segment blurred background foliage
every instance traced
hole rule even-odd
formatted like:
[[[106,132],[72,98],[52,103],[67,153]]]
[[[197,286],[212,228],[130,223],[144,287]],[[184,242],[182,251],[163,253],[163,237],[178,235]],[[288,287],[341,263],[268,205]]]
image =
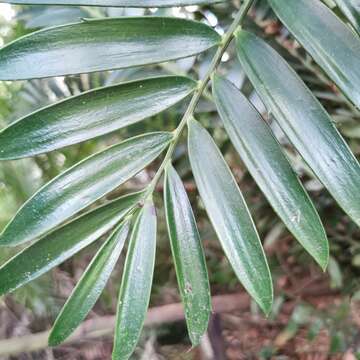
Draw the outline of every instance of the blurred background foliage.
[[[208,335],[213,348],[221,347],[213,359],[353,359],[360,358],[360,241],[360,231],[339,208],[313,175],[276,125],[247,80],[234,56],[234,49],[230,46],[219,69],[247,95],[271,125],[315,203],[326,228],[331,247],[331,259],[327,274],[323,273],[285,229],[253,181],[234,150],[221,126],[210,92],[206,92],[197,109],[197,117],[207,126],[224,153],[248,202],[266,249],[275,283],[276,297],[274,309],[269,319],[263,319],[254,303],[246,310],[237,311],[214,318],[215,333]],[[43,184],[81,159],[112,144],[145,131],[170,130],[175,128],[186,102],[180,104],[155,117],[108,135],[46,155],[42,155],[29,159],[0,163],[0,231],[21,205]],[[191,58],[171,63],[134,69],[20,82],[0,82],[0,124],[1,128],[24,115],[46,105],[93,88],[160,74],[186,74],[196,79],[205,74],[212,53],[196,58]],[[94,253],[92,246],[54,270],[9,296],[0,298],[0,340],[47,330]],[[190,6],[185,8],[151,10],[77,7],[19,6],[0,5],[0,45],[40,28],[77,21],[81,18],[94,18],[107,16],[164,15],[183,17],[207,22],[223,34],[240,3],[236,1],[209,7]],[[258,0],[251,12],[246,26],[267,39],[293,66],[323,104],[357,156],[360,154],[360,114],[338,90],[276,19],[265,0]],[[240,293],[242,289],[225,258],[205,214],[192,179],[184,143],[177,148],[175,164],[183,179],[193,205],[205,247],[213,295]],[[203,343],[199,350],[190,351],[184,323],[145,330],[134,359],[212,359]],[[151,305],[156,306],[180,301],[165,226],[162,199],[162,187],[158,186],[157,193],[159,224],[158,249]],[[111,350],[110,339],[99,338],[88,342],[81,342],[56,349],[47,349],[34,353],[10,356],[11,359],[107,359]],[[103,295],[91,314],[91,318],[114,314],[123,259],[122,257]],[[159,163],[155,163],[109,196],[103,202],[128,191],[142,188],[151,178]],[[11,256],[11,250],[1,248],[0,257],[1,264]],[[342,17],[331,0],[323,1]],[[3,340],[0,346],[7,346]]]

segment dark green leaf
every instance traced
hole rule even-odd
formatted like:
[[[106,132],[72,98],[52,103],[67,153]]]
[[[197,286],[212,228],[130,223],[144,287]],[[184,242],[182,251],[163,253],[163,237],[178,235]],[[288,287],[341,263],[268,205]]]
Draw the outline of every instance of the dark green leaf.
[[[213,92],[218,109],[228,134],[231,140],[248,169],[274,209],[292,233],[324,270],[328,262],[329,250],[327,238],[319,217],[310,199],[290,165],[276,139],[273,135],[270,128],[242,93],[241,93],[228,81],[215,76]]]
[[[119,226],[111,235],[107,241],[102,246],[86,270],[73,291],[56,320],[53,328],[49,337],[49,345],[54,346],[59,344],[65,340],[77,327],[85,318],[93,307],[100,296],[114,268],[122,250],[128,234],[129,228],[129,220]]]
[[[353,26],[357,31],[360,35],[360,1],[356,0],[334,0],[335,2]]]
[[[255,227],[243,197],[232,174],[215,143],[205,129],[195,120],[191,120],[189,126],[189,155],[192,169],[196,183],[208,214],[224,250],[237,276],[246,289],[259,305],[267,315],[271,309],[273,297],[273,291],[271,277],[263,249]]]
[[[172,134],[164,132],[158,132],[135,137],[111,147],[84,160],[58,176],[38,191],[19,211],[5,229],[0,238],[0,245],[14,246],[35,239],[53,228],[94,202],[126,181],[136,174],[156,158],[164,149],[172,138]]]
[[[185,309],[185,315],[190,338],[193,346],[197,346],[200,342],[201,337],[206,332],[211,311],[211,300],[209,282],[203,250],[195,219],[184,187],[179,176],[173,167],[169,165],[166,170],[164,189],[164,199],[167,224],[179,287],[182,299]]]
[[[356,106],[360,108],[360,68],[359,64],[360,54],[360,38],[348,27],[326,6],[318,0],[268,0],[277,15],[281,20],[328,75],[350,99]]]
[[[177,7],[189,5],[200,5],[213,4],[227,0],[6,0],[2,2],[13,4],[42,4],[49,5],[47,4],[56,5],[75,5],[98,6],[125,7],[141,8],[166,7]]]
[[[15,80],[55,76],[131,67],[162,62],[190,56],[200,53],[218,44],[221,38],[213,29],[203,23],[177,18],[153,17],[128,17],[96,20],[88,20],[78,23],[45,29],[23,37],[7,45],[0,50],[0,80]]]
[[[146,315],[150,297],[154,267],[155,260],[156,240],[156,215],[154,206],[152,202],[146,202],[137,219],[131,237],[129,247],[124,267],[124,271],[119,295],[113,354],[113,359],[128,359],[134,350],[140,335]]]
[[[262,40],[254,35],[242,30],[237,36],[237,47],[239,59],[245,71],[267,107],[272,113],[286,134],[307,163],[340,205],[356,223],[360,225],[360,168],[357,161],[333,124],[330,117],[318,101],[295,72],[278,53]]]
[[[143,195],[141,192],[123,197],[83,215],[51,233],[41,239],[23,250],[0,267],[0,295],[14,290],[40,276],[69,258],[96,240],[107,232],[117,224],[129,211],[137,206]]]
[[[136,81],[122,84],[93,91],[68,99],[35,112],[19,120],[0,132],[0,160],[13,159],[39,154],[84,141],[113,131],[137,122],[159,113],[189,95],[196,88],[196,82],[184,77],[169,76]]]

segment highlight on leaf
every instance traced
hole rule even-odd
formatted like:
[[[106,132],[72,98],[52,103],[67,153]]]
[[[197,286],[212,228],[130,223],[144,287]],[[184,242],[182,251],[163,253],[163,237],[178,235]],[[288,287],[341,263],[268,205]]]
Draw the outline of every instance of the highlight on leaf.
[[[326,234],[315,208],[280,147],[270,128],[251,104],[228,80],[214,76],[213,81],[213,92],[215,101],[226,130],[233,144],[255,180],[281,219],[298,240],[324,270],[327,266],[329,255],[329,248]]]
[[[106,134],[133,124],[160,113],[185,98],[193,92],[197,83],[187,77],[171,76],[164,76],[134,81],[90,91],[67,99],[58,103],[39,110],[15,122],[0,132],[0,160],[14,159],[46,153],[54,150],[78,143]]]
[[[149,303],[155,262],[156,240],[157,222],[155,209],[151,200],[147,200],[143,207],[138,214],[132,231],[124,268],[119,295],[118,302],[113,353],[113,359],[128,359],[134,350],[140,335],[143,326]]]
[[[56,320],[49,337],[49,346],[57,345],[64,341],[77,327],[90,311],[100,296],[114,268],[122,250],[129,231],[129,220],[119,226],[110,236],[100,249],[86,270],[73,291]]]
[[[199,192],[211,222],[227,257],[241,283],[258,304],[265,314],[270,314],[273,298],[273,290],[271,277],[266,258],[256,229],[244,199],[229,168],[216,145],[206,130],[195,120],[191,120],[189,126],[189,133],[188,142],[190,163]]]
[[[339,133],[325,109],[310,91],[296,73],[278,53],[261,39],[247,31],[242,31],[237,34],[236,44],[238,57],[244,70],[268,109],[272,113],[284,132],[315,174],[343,209],[357,225],[360,225],[360,194],[357,190],[360,185],[360,165]]]
[[[51,0],[51,5],[74,5],[91,6],[114,7],[146,8],[169,7],[176,7],[194,5],[210,5],[218,3],[228,1],[226,0]],[[4,3],[17,4],[49,5],[49,0],[5,0]]]
[[[118,297],[111,295],[111,303],[116,305],[116,323],[112,359],[129,360],[140,340],[149,305],[155,266],[157,239],[170,239],[168,254],[162,245],[159,260],[172,256],[174,271],[168,271],[171,261],[167,261],[166,270],[177,281],[190,341],[193,347],[208,340],[206,336],[212,307],[210,283],[239,281],[252,299],[267,316],[272,310],[274,291],[265,248],[272,268],[279,258],[274,256],[269,242],[295,238],[299,243],[286,242],[286,250],[301,267],[303,248],[325,270],[330,260],[328,274],[338,288],[343,284],[341,271],[344,262],[336,260],[338,218],[342,237],[345,229],[360,226],[360,167],[357,159],[335,125],[355,127],[352,139],[359,138],[360,76],[359,6],[352,0],[298,0],[240,1],[238,11],[226,0],[198,0],[4,0],[9,4],[17,4],[10,29],[0,33],[0,81],[0,117],[0,246],[12,247],[27,244],[18,251],[4,252],[10,259],[0,266],[0,296],[10,293],[36,279],[86,248],[92,257],[57,318],[49,338],[49,345],[57,346],[82,330],[75,331],[94,307],[101,306],[100,295],[115,287]],[[114,270],[128,237],[129,241],[120,280]],[[330,252],[326,233],[319,214],[335,243]],[[223,250],[214,252],[211,241],[217,238]],[[230,263],[228,275],[219,270],[218,263],[227,267],[226,257]],[[251,20],[258,25],[257,36],[243,28],[252,29]],[[275,295],[274,317],[283,297]],[[327,190],[346,213],[334,206],[325,190]],[[4,35],[17,38],[2,46]],[[276,25],[268,32],[268,17]],[[276,50],[268,44],[276,39]],[[355,139],[350,145],[358,153]],[[236,54],[229,50],[234,41]],[[11,80],[31,80],[13,84]],[[163,195],[163,211],[157,211],[160,206]],[[298,315],[295,310],[289,325]],[[277,269],[274,282],[279,285]]]
[[[0,80],[17,80],[67,75],[117,69],[159,63],[192,56],[205,51],[219,44],[221,39],[219,35],[210,27],[202,23],[178,18],[158,17],[124,17],[95,20],[85,20],[81,22],[43,29],[20,38],[0,49]]]
[[[89,212],[60,227],[24,249],[13,257],[0,267],[0,295],[13,291],[42,275],[56,266],[60,264],[98,239],[112,229],[113,227],[142,201],[143,193],[135,193],[120,198],[103,206]]]
[[[270,4],[277,15],[326,73],[340,88],[359,109],[360,107],[360,70],[357,64],[360,57],[360,38],[350,29],[325,5],[319,0],[269,0]]]
[[[135,175],[159,156],[169,143],[172,137],[171,133],[159,132],[139,136],[125,141],[89,157],[58,176],[39,190],[36,194],[25,203],[5,229],[0,238],[0,245],[15,246],[37,238],[58,225],[111,191]]]
[[[355,2],[357,1],[355,0],[334,0],[337,5],[347,18],[356,31],[360,34],[360,4]]]
[[[200,236],[198,232],[196,222],[184,187],[179,176],[171,164],[165,169],[164,200],[168,232],[177,276],[180,293],[185,307],[185,314],[189,335],[193,346],[199,345],[201,338],[206,332],[211,311],[211,304],[210,289],[204,254]]]

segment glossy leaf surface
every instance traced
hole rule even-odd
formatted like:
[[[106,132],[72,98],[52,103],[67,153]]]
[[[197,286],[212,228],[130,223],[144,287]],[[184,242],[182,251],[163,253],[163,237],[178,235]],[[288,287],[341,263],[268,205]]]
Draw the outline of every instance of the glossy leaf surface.
[[[360,108],[360,68],[359,64],[360,54],[360,38],[348,27],[326,6],[319,0],[269,0],[270,4],[277,15],[286,26],[329,76],[349,98],[356,106]]]
[[[84,160],[58,176],[42,188],[29,200],[22,207],[5,229],[0,238],[0,245],[14,246],[36,238],[50,230],[94,202],[126,181],[136,174],[156,158],[168,144],[172,137],[171,133],[159,132],[135,137],[111,147]]]
[[[3,2],[14,4],[40,4],[45,5],[73,5],[96,6],[126,7],[140,8],[167,7],[177,7],[189,5],[200,5],[213,4],[226,0],[6,0]]]
[[[313,171],[341,206],[356,223],[360,225],[360,171],[359,165],[349,148],[333,124],[329,116],[322,106],[294,71],[279,54],[262,40],[247,32],[243,31],[237,35],[237,49],[240,62],[267,108],[273,115],[296,148]]]
[[[129,222],[126,222],[117,228],[99,250],[89,265],[68,299],[56,320],[53,328],[49,337],[49,344],[53,346],[57,345],[64,341],[77,327],[85,318],[91,310],[100,296],[114,268],[122,250],[128,234],[129,228]]]
[[[350,22],[360,35],[360,1],[358,0],[334,0],[335,2]]]
[[[154,205],[150,202],[146,202],[143,208],[140,212],[134,226],[131,237],[124,267],[124,271],[119,295],[113,353],[113,360],[128,359],[134,350],[138,341],[146,315],[149,303],[151,290],[155,259],[156,241],[156,215]]]
[[[168,166],[166,170],[164,190],[164,199],[168,231],[170,239],[171,246],[180,292],[185,309],[185,314],[189,335],[193,346],[197,346],[200,342],[201,337],[206,332],[211,311],[211,304],[210,289],[204,254],[200,237],[190,203],[180,177],[172,166]]]
[[[35,7],[29,8],[36,10],[32,13],[27,13],[27,16],[26,16],[20,20],[25,20],[25,27],[28,29],[34,29],[43,28],[49,26],[54,26],[61,25],[72,22],[76,22],[83,18],[89,17],[89,13],[84,8],[76,7],[58,7],[53,7],[45,8],[41,11],[35,11],[40,7]]]
[[[126,196],[94,210],[78,218],[49,234],[23,250],[12,258],[6,263],[0,267],[0,295],[14,290],[40,276],[69,258],[96,240],[107,232],[112,228],[132,209],[137,206],[143,194],[139,193]]]
[[[38,31],[18,39],[2,48],[0,52],[0,80],[15,80],[47,77],[82,73],[131,67],[162,62],[191,56],[202,52],[220,43],[220,36],[210,27],[202,23],[177,18],[155,17],[127,17],[96,20],[88,20],[78,23],[50,28]]]
[[[66,100],[40,110],[21,119],[0,132],[0,160],[21,158],[47,152],[96,137],[138,122],[159,113],[183,99],[193,91],[196,86],[196,82],[184,77],[169,76],[130,82],[89,92]]]
[[[326,235],[316,210],[310,199],[290,165],[281,148],[268,125],[243,94],[233,85],[228,81],[219,77],[213,77],[213,93],[217,107],[230,139],[256,182],[274,209],[292,233],[320,265],[324,269],[328,263],[329,249]]]
[[[193,119],[189,126],[189,154],[191,166],[200,195],[212,224],[222,245],[223,249],[237,276],[246,289],[259,305],[265,313],[269,313],[272,304],[273,294],[271,277],[263,249],[260,240],[246,204],[233,176],[215,143],[205,129]]]

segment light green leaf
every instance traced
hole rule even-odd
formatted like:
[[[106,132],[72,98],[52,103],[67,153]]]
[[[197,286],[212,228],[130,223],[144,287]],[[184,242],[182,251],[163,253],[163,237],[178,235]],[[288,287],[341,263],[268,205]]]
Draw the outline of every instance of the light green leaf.
[[[328,272],[330,279],[330,284],[331,288],[341,288],[343,285],[343,276],[340,265],[339,264],[337,260],[331,256],[329,260]]]
[[[156,240],[156,215],[153,203],[148,201],[140,212],[134,226],[131,237],[125,264],[118,302],[117,314],[113,354],[113,360],[119,360],[128,359],[134,350],[138,341],[144,322],[146,315],[150,297],[154,267],[155,260]]]
[[[185,189],[179,176],[173,167],[169,165],[166,170],[164,189],[164,199],[168,231],[170,239],[171,246],[180,292],[185,309],[185,314],[189,335],[193,346],[197,346],[207,329],[211,310],[211,302],[210,289],[204,254],[200,237],[197,228],[195,219]]]
[[[326,6],[318,0],[268,0],[276,14],[297,39],[324,70],[327,74],[349,98],[356,106],[360,108],[360,68],[359,64],[360,54],[360,38],[348,27]]]
[[[129,231],[129,220],[119,226],[111,235],[107,241],[103,245],[85,271],[63,308],[56,320],[53,328],[49,337],[49,345],[54,346],[59,344],[65,340],[77,327],[85,318],[93,307],[100,296],[114,268],[122,250]]]
[[[189,124],[189,154],[191,166],[198,189],[206,210],[229,261],[242,284],[266,314],[270,313],[273,297],[273,291],[271,277],[264,252],[258,235],[248,209],[242,195],[232,174],[215,143],[205,129],[195,120],[191,120]]]
[[[196,55],[218,44],[221,40],[220,36],[210,27],[202,23],[178,18],[154,17],[127,17],[96,20],[88,20],[78,23],[50,28],[38,31],[25,36],[7,45],[0,50],[0,80],[15,80],[56,76],[132,67],[163,62]]]
[[[359,164],[335,127],[326,111],[294,71],[279,54],[262,40],[254,35],[242,30],[237,36],[237,50],[239,58],[244,70],[268,109],[274,116],[286,134],[307,163],[320,180],[340,205],[356,223],[360,225],[360,172]]]
[[[196,88],[196,82],[186,77],[168,76],[135,81],[91,91],[65,100],[35,112],[19,120],[0,132],[0,160],[21,158],[47,152],[87,140],[113,131],[135,123],[157,114],[188,96]]]
[[[19,211],[5,229],[0,238],[0,245],[13,246],[35,239],[58,225],[97,200],[129,179],[154,160],[165,148],[172,138],[172,134],[165,132],[159,132],[138,136],[130,139],[87,158],[55,178],[38,191]]]
[[[213,80],[213,92],[216,104],[228,134],[236,149],[255,180],[270,203],[287,227],[324,270],[329,259],[329,250],[327,238],[319,217],[310,199],[283,153],[279,144],[273,135],[270,128],[242,93],[237,90],[229,81],[216,76]]]
[[[358,33],[360,34],[360,4],[359,0],[334,0],[343,13],[348,19]]]
[[[117,224],[126,214],[137,206],[142,198],[143,193],[136,193],[118,199],[110,203],[85,214],[47,235],[35,243],[26,248],[12,258],[6,263],[0,267],[0,295],[14,290],[40,276],[63,262],[102,236]]]
[[[135,8],[144,8],[167,7],[177,7],[191,5],[209,5],[221,2],[227,0],[4,0],[3,2],[13,4],[30,4],[41,5],[39,4],[48,5],[50,1],[51,1],[51,5],[73,5],[96,6],[126,7]]]
[[[78,22],[81,18],[88,17],[89,13],[84,8],[76,7],[68,7],[50,6],[48,7],[43,7],[41,10],[40,7],[33,7],[27,10],[35,10],[32,12],[25,12],[26,15],[21,14],[21,9],[19,14],[18,19],[25,22],[26,29],[31,29],[42,28],[47,26],[51,26],[62,25],[71,22]]]

